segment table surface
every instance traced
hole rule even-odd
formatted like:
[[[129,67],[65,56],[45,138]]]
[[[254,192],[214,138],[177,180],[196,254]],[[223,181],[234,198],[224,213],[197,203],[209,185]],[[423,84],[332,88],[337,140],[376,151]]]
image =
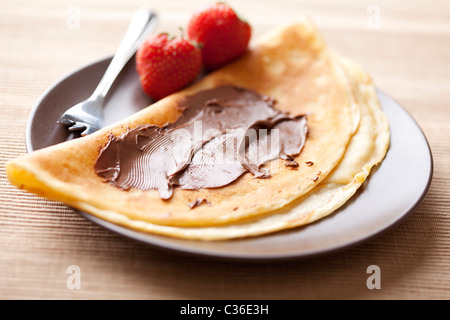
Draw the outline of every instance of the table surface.
[[[148,1],[88,0],[0,0],[0,127],[2,131],[0,138],[0,298],[5,299],[422,299],[450,299],[450,144],[450,6],[447,0],[410,1],[364,0],[333,1],[329,0],[245,0],[227,0],[253,25],[255,38],[277,25],[305,13],[312,16],[332,47],[363,65],[371,74],[379,87],[400,102],[415,118],[427,136],[433,152],[435,164],[434,178],[428,196],[407,220],[370,242],[338,253],[304,260],[270,263],[244,263],[214,260],[163,251],[124,238],[90,223],[62,204],[50,202],[18,190],[10,185],[5,175],[5,162],[25,153],[24,133],[29,112],[37,100],[50,85],[74,69],[115,52],[134,11],[141,6],[148,5]],[[178,26],[185,26],[192,11],[209,1],[153,0],[151,4],[161,17],[160,31],[177,32]],[[382,290],[368,290],[367,285],[367,267],[380,266]],[[81,289],[74,289],[67,285],[69,266],[79,266]]]

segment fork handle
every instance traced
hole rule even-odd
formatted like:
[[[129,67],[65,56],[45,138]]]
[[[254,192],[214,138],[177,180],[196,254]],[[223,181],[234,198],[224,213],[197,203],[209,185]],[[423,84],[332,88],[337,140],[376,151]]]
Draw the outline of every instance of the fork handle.
[[[158,21],[157,15],[144,8],[142,8],[137,10],[119,47],[111,62],[90,99],[95,100],[99,99],[102,100],[105,98],[118,75],[146,38],[153,32],[157,25]]]

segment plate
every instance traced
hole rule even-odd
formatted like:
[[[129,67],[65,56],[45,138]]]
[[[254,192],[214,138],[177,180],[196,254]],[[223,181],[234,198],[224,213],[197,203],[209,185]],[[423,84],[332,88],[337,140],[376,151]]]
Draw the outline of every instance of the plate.
[[[379,91],[379,98],[389,121],[391,132],[391,146],[383,163],[375,169],[368,180],[348,203],[331,216],[307,226],[260,237],[227,241],[209,242],[184,240],[144,233],[132,230],[107,222],[87,213],[78,211],[82,216],[107,229],[132,239],[155,246],[180,252],[213,257],[254,261],[310,257],[343,249],[366,241],[395,225],[415,209],[424,197],[430,186],[433,170],[433,162],[429,145],[423,133],[414,120],[400,105],[383,92]],[[27,127],[26,141],[29,152],[75,138],[66,128],[55,123],[66,109],[90,96],[110,62],[111,58],[106,58],[83,67],[63,78],[45,92],[39,100],[31,113]],[[153,103],[141,90],[133,58],[123,70],[116,82],[112,92],[105,105],[105,123],[110,124],[134,113]]]

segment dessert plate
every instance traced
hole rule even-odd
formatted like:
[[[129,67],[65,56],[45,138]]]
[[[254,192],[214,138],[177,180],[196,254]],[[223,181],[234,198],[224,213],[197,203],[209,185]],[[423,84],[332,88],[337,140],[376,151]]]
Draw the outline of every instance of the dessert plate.
[[[373,171],[370,177],[353,198],[343,207],[330,216],[311,225],[264,236],[252,238],[214,242],[191,241],[144,233],[125,228],[100,219],[88,213],[77,211],[84,217],[103,227],[122,235],[157,247],[181,252],[220,258],[247,260],[269,260],[308,257],[336,251],[368,240],[398,223],[414,210],[425,196],[429,188],[433,172],[433,161],[428,142],[415,121],[399,104],[383,92],[378,91],[382,107],[388,118],[391,132],[391,146],[383,163]],[[29,152],[76,138],[76,133],[70,133],[66,128],[55,123],[68,107],[89,97],[101,78],[111,59],[106,58],[81,68],[63,78],[46,91],[36,104],[29,118],[26,135],[26,144]],[[105,124],[109,125],[130,115],[150,105],[153,101],[142,92],[133,58],[124,69],[117,80],[105,105]]]

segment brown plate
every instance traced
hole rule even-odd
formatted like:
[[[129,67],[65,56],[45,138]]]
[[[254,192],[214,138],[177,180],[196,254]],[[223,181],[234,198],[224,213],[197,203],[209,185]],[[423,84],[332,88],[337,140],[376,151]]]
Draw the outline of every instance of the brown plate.
[[[365,241],[395,225],[415,209],[424,197],[430,186],[433,170],[433,160],[427,140],[419,127],[409,114],[397,103],[385,94],[379,91],[379,97],[383,108],[388,117],[391,131],[391,148],[381,166],[375,169],[370,178],[350,201],[333,215],[308,226],[264,236],[238,240],[214,242],[190,241],[161,236],[134,231],[105,221],[84,212],[78,212],[84,217],[110,230],[130,238],[155,246],[180,252],[231,259],[250,260],[265,260],[307,257],[339,250]],[[109,64],[111,58],[106,58],[77,70],[56,83],[41,97],[31,113],[27,128],[26,141],[29,152],[74,138],[66,128],[55,123],[67,108],[89,97]],[[135,69],[134,61],[130,61],[116,82],[112,92],[105,105],[105,121],[107,125],[123,118],[153,103],[142,91]]]

